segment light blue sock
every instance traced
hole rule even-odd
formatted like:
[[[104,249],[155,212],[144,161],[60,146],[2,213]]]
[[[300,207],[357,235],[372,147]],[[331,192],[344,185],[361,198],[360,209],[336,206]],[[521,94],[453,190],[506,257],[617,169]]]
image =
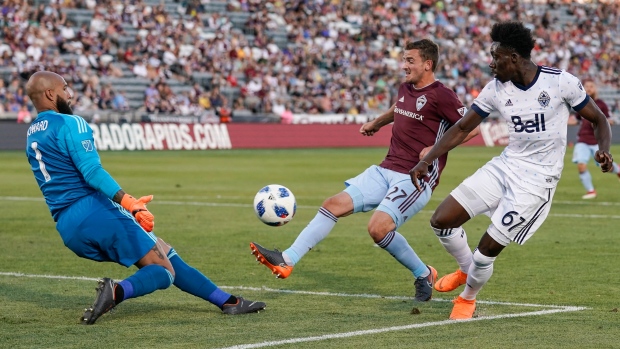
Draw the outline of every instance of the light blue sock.
[[[390,231],[377,245],[381,247],[391,254],[395,259],[412,272],[415,278],[424,277],[428,276],[430,272],[428,268],[421,260],[410,246],[407,241],[402,235],[395,231]]]
[[[579,174],[580,179],[582,184],[586,190],[587,191],[589,192],[594,190],[594,187],[592,182],[592,178],[590,172],[586,170],[585,172]]]
[[[315,217],[299,235],[293,244],[286,250],[282,252],[287,255],[294,266],[307,252],[308,252],[329,234],[339,219],[326,209],[321,207]]]
[[[159,289],[166,289],[173,283],[174,278],[170,272],[163,266],[152,264],[139,269],[136,273],[126,279],[119,282],[119,284],[123,287],[124,295],[123,300],[131,298],[136,298],[153,292]]]
[[[611,172],[615,174],[620,174],[620,165],[616,164],[618,163],[613,162],[612,166],[612,170]]]
[[[190,266],[181,259],[172,247],[168,253],[168,257],[175,271],[175,278],[174,285],[183,291],[205,300],[221,308],[226,301],[231,297],[231,295],[221,290],[208,278],[198,270]]]

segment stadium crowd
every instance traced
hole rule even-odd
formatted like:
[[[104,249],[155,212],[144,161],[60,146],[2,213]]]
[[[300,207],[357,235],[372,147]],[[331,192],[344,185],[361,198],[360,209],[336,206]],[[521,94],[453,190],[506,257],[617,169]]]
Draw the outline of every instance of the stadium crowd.
[[[397,85],[402,76],[399,61],[402,47],[407,40],[429,37],[440,43],[441,56],[436,75],[468,105],[490,78],[488,67],[488,34],[494,20],[516,19],[529,23],[537,38],[533,60],[538,63],[562,68],[582,78],[593,78],[604,86],[619,88],[620,54],[618,50],[620,25],[620,2],[593,6],[547,2],[544,6],[516,0],[492,1],[421,1],[405,0],[329,1],[235,0],[226,3],[226,12],[208,11],[210,0],[187,0],[179,4],[175,12],[166,11],[164,4],[152,5],[142,0],[55,0],[34,4],[19,0],[5,0],[0,9],[0,66],[14,70],[0,79],[0,112],[21,113],[23,120],[32,107],[24,93],[24,78],[43,67],[63,75],[77,93],[76,110],[127,110],[131,108],[127,97],[120,87],[109,83],[111,77],[136,77],[153,81],[145,90],[142,109],[150,113],[198,115],[206,111],[215,113],[226,120],[240,110],[289,115],[293,113],[377,113],[388,108],[395,98]],[[67,8],[85,8],[93,11],[92,21],[78,25],[65,13]],[[562,6],[573,20],[562,24],[551,13]],[[242,12],[248,14],[241,26],[234,24],[229,15]],[[210,83],[202,84],[192,79],[195,72],[212,76]],[[175,94],[169,82],[176,79],[189,88]],[[271,33],[284,33],[287,45],[279,44]],[[137,33],[128,44],[126,28],[133,28]],[[620,104],[616,101],[609,106],[613,114],[620,113]],[[224,88],[239,93],[227,94],[221,92]],[[72,59],[63,59],[68,53]]]

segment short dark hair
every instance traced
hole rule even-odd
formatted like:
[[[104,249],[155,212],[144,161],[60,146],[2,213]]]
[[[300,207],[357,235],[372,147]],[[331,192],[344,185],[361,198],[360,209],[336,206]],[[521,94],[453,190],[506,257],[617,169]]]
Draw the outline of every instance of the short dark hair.
[[[431,40],[427,39],[424,39],[412,42],[411,41],[407,42],[405,46],[405,50],[411,50],[415,49],[419,50],[420,55],[424,61],[428,60],[432,60],[432,71],[435,71],[438,63],[439,55],[439,46]]]
[[[531,31],[524,26],[522,22],[514,21],[497,22],[492,27],[490,36],[493,41],[500,43],[500,46],[511,48],[515,50],[521,57],[528,59],[531,57],[531,52],[534,47],[534,40]]]

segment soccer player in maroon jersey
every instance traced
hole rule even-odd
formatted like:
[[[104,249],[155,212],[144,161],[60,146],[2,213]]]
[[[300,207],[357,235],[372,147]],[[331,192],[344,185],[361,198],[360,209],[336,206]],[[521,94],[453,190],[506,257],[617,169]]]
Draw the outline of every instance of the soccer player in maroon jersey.
[[[425,39],[406,44],[402,58],[402,68],[406,74],[405,81],[400,86],[396,103],[386,112],[360,128],[362,136],[371,136],[384,126],[393,122],[391,141],[387,156],[380,165],[373,165],[357,176],[345,181],[346,188],[341,192],[325,200],[315,217],[299,235],[291,247],[282,252],[269,250],[256,243],[250,243],[253,255],[279,278],[286,278],[304,255],[328,235],[340,217],[376,209],[369,221],[367,230],[374,241],[414,274],[415,301],[427,301],[431,299],[433,286],[437,273],[433,268],[423,263],[405,239],[396,229],[407,221],[427,204],[446,164],[447,155],[440,157],[432,163],[432,169],[427,177],[420,181],[421,190],[417,190],[410,179],[408,171],[418,163],[420,156],[427,152],[449,127],[461,119],[466,109],[453,91],[437,81],[434,74],[438,60],[438,46],[432,41]],[[468,135],[465,142],[479,133],[477,128]]]
[[[582,195],[582,199],[591,199],[596,198],[597,194],[593,185],[591,175],[587,167],[589,161],[594,155],[598,149],[598,145],[591,122],[577,114],[574,125],[577,120],[581,120],[580,128],[578,132],[578,137],[577,142],[574,147],[572,161],[577,164],[580,180],[586,190],[586,194]],[[597,88],[594,80],[584,80],[584,87],[586,92],[595,102],[604,115],[609,119],[609,110],[605,102],[598,98]],[[620,166],[614,162],[610,173],[615,173],[620,179]]]

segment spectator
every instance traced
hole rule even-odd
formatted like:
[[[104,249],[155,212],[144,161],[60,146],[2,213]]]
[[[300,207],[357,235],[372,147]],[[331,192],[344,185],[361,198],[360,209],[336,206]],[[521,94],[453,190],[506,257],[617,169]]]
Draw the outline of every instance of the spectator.
[[[130,109],[130,107],[124,91],[114,93],[114,97],[112,101],[112,107],[114,110],[121,111],[125,111]]]
[[[31,114],[28,109],[26,105],[22,105],[20,108],[18,113],[17,114],[17,123],[30,123],[31,121]]]

